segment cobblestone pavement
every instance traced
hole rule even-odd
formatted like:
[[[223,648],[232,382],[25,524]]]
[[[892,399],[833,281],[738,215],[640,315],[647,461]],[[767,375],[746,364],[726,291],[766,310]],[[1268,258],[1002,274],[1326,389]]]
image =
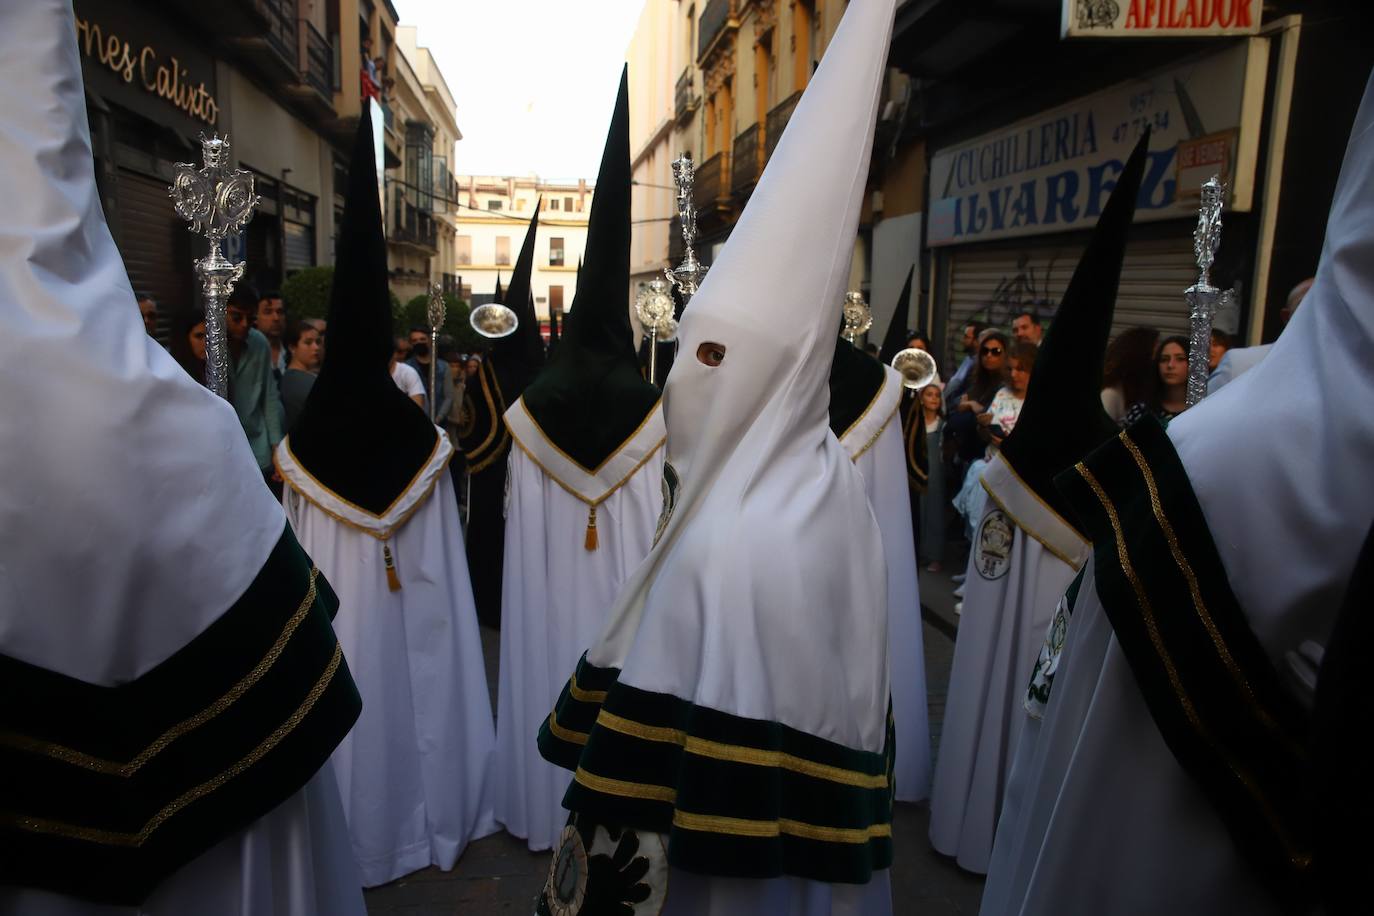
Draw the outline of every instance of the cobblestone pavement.
[[[454,869],[448,872],[427,869],[365,893],[370,916],[488,916],[532,913],[532,902],[547,873],[550,853],[530,853],[521,841],[503,832],[472,842]],[[961,870],[931,849],[927,838],[929,814],[927,805],[900,803],[894,821],[895,860],[892,871],[894,913],[903,916],[972,916],[977,913],[984,880]],[[953,611],[952,583],[947,574],[933,575],[921,572],[927,681],[933,749],[938,748],[953,650],[953,635],[958,619]],[[484,628],[482,634],[491,696],[495,702],[499,653],[498,633]]]

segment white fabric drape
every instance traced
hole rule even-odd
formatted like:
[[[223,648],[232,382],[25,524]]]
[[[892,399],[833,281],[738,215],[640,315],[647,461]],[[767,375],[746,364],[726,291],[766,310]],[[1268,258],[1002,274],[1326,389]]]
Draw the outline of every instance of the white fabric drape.
[[[364,886],[375,886],[430,865],[450,869],[469,841],[496,830],[489,797],[494,729],[475,610],[451,478],[440,468],[432,494],[388,541],[402,589],[388,589],[381,540],[338,522],[292,489],[286,496],[287,513],[301,543],[340,597],[335,627],[364,704],[360,719],[332,757]]]
[[[888,870],[876,872],[868,883],[863,885],[832,884],[792,877],[758,880],[719,878],[706,878],[675,868],[670,868],[668,878],[669,891],[661,916],[790,916],[890,916],[893,911]]]
[[[866,492],[880,531],[887,570],[888,596],[888,650],[892,705],[896,738],[894,779],[897,800],[917,802],[929,795],[931,775],[930,738],[920,598],[902,429],[895,412],[902,392],[900,376],[887,366],[885,387],[873,412],[887,415],[875,442],[872,433],[861,424],[846,433],[841,443],[855,457],[855,465],[864,479]]]
[[[244,830],[224,840],[166,879],[141,907],[106,906],[42,891],[0,887],[0,914],[18,916],[284,916],[365,916],[365,907],[332,768],[328,762],[301,790]]]
[[[963,869],[986,874],[1003,798],[1005,780],[1026,716],[1021,707],[1035,662],[1059,599],[1077,571],[1009,519],[995,501],[988,501],[983,517],[1000,512],[1014,532],[1004,574],[989,579],[979,572],[977,534],[967,570],[963,611],[960,617],[931,800],[930,842],[938,852],[954,857]]]
[[[584,549],[588,505],[567,492],[517,446],[511,450],[508,473],[509,498],[505,531],[495,793],[496,818],[513,834],[526,840],[532,851],[552,848],[568,818],[561,800],[573,774],[542,759],[534,740],[581,655],[599,633],[621,586],[649,551],[662,499],[661,450],[597,508],[598,549]]]

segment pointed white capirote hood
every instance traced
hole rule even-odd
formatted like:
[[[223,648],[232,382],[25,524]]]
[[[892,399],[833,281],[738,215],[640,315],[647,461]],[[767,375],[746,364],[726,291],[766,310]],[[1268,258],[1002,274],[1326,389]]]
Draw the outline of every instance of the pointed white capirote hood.
[[[133,679],[184,645],[232,605],[255,577],[283,532],[284,514],[265,486],[233,409],[196,383],[144,331],[125,268],[107,227],[97,193],[72,8],[68,0],[27,0],[4,4],[0,24],[0,194],[6,212],[0,222],[0,493],[0,653],[90,682],[113,684]]]
[[[894,12],[894,0],[853,0],[732,235],[682,319],[681,350],[663,391],[670,476],[681,479],[657,545],[623,590],[602,640],[587,653],[590,664],[622,668],[620,681],[749,718],[773,720],[869,752],[883,747],[887,700],[885,571],[880,539],[860,475],[828,427],[828,386],[835,336],[856,233]],[[724,349],[724,362],[712,367],[697,358],[700,347]]]
[[[1354,124],[1335,192],[1314,285],[1267,356],[1256,367],[1171,422],[1168,432],[1186,469],[1241,607],[1264,645],[1289,650],[1306,638],[1324,642],[1336,615],[1374,511],[1374,487],[1369,486],[1368,471],[1374,451],[1374,79],[1370,78]]]

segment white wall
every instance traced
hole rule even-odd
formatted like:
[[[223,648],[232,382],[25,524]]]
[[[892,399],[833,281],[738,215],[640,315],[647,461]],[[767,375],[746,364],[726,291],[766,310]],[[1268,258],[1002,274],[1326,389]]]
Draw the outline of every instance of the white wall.
[[[924,316],[917,313],[921,275],[919,256],[922,214],[918,212],[879,221],[874,226],[872,233],[872,247],[870,304],[875,322],[868,339],[881,345],[889,325],[909,268],[916,263],[908,322],[912,329],[922,327]]]

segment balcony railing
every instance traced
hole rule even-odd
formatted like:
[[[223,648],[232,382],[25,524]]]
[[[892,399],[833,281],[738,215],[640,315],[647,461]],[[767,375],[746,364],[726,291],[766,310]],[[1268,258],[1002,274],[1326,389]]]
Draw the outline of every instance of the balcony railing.
[[[697,103],[693,96],[692,67],[687,67],[677,80],[675,92],[675,120],[680,121],[696,109]]]
[[[729,171],[729,153],[721,152],[707,159],[696,171],[694,191],[694,203],[698,210],[713,210],[718,199],[724,197],[727,191]]]
[[[456,274],[450,273],[442,273],[440,279],[442,289],[442,293],[446,296],[458,296],[458,278]]]
[[[334,86],[334,53],[330,42],[309,21],[301,20],[299,24],[299,34],[300,50],[299,54],[301,78],[304,83],[314,89],[326,101],[332,101]]]
[[[257,0],[258,10],[268,23],[265,35],[267,45],[280,56],[281,60],[292,68],[296,69],[298,49],[296,9],[296,0]]]
[[[399,243],[406,243],[428,249],[433,253],[437,253],[437,227],[432,215],[413,204],[402,195],[398,194],[394,199],[391,239]]]
[[[757,181],[760,170],[759,126],[756,122],[736,137],[733,146],[731,177],[731,191],[738,195],[745,195]]]
[[[766,126],[766,152],[765,161],[770,158],[801,96],[801,92],[796,92],[773,108],[767,115]]]
[[[702,60],[717,38],[734,20],[736,12],[736,0],[710,0],[702,11],[698,21],[698,33],[699,39],[697,57],[698,61]]]

